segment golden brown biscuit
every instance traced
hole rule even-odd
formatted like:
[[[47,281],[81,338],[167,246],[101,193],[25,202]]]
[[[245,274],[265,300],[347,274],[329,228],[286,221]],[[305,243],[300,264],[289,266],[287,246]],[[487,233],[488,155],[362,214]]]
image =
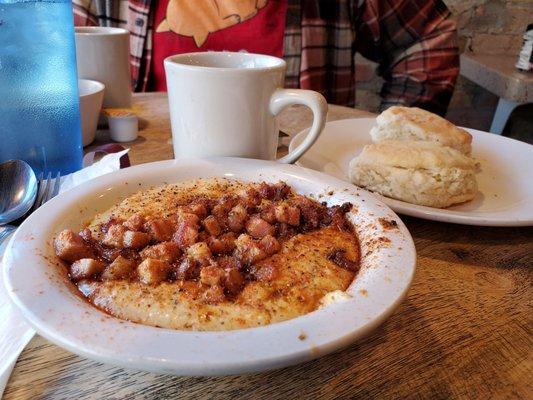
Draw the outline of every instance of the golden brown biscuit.
[[[432,143],[416,141],[391,141],[379,142],[365,147],[360,155],[352,160],[350,164],[350,179],[355,184],[388,197],[420,205],[442,208],[473,199],[477,192],[477,184],[475,178],[476,164],[472,159],[449,147],[440,146]]]
[[[411,107],[393,106],[383,112],[376,118],[377,126],[373,127],[370,133],[374,142],[386,140],[398,140],[421,141],[430,142],[453,148],[466,155],[471,153],[472,136],[465,130],[457,127],[452,123],[437,115],[415,107]]]

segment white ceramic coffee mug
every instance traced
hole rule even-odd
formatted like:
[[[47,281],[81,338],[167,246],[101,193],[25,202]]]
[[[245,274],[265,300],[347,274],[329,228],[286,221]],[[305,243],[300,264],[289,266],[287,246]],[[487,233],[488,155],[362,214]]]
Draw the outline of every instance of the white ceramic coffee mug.
[[[190,157],[230,156],[272,160],[276,158],[278,138],[278,125],[275,117],[284,107],[294,104],[301,104],[307,106],[312,110],[314,117],[312,126],[305,140],[294,151],[277,161],[285,163],[292,163],[302,156],[316,140],[324,127],[327,111],[327,103],[323,96],[314,91],[282,88],[286,66],[284,61],[276,57],[246,53],[220,52],[206,52],[204,53],[189,53],[169,57],[164,61],[167,83],[174,152],[175,158]]]
[[[129,58],[129,32],[125,29],[109,27],[75,27],[78,78],[95,80],[101,82],[105,85],[104,107],[119,108],[127,108],[131,106],[131,80]]]

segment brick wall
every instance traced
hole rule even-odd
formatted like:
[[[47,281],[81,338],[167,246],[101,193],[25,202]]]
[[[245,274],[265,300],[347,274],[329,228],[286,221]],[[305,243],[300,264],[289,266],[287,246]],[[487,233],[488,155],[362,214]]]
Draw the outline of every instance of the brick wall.
[[[458,24],[460,46],[462,51],[471,51],[477,53],[485,53],[500,54],[511,59],[512,63],[516,62],[522,43],[522,37],[528,24],[533,22],[533,0],[445,0],[447,5],[454,15]],[[448,119],[457,124],[483,130],[489,130],[498,98],[482,88],[463,78],[460,76],[447,114]],[[513,115],[514,120],[523,119],[521,115]],[[518,125],[523,126],[523,122]]]
[[[528,23],[533,23],[533,0],[443,0],[456,18],[458,25],[460,46],[462,51],[485,52],[500,54],[504,57],[510,57],[515,62],[522,43],[522,36]],[[465,79],[460,77],[448,112],[448,118],[458,124],[478,129],[488,130],[497,101],[495,96]],[[379,104],[379,91],[382,80],[376,75],[357,83],[356,107],[377,111]],[[373,65],[357,55],[356,62],[368,70]]]
[[[458,25],[461,48],[476,52],[488,52],[509,55],[516,58],[522,43],[522,37],[528,24],[533,22],[533,0],[445,0],[446,4],[457,20]]]

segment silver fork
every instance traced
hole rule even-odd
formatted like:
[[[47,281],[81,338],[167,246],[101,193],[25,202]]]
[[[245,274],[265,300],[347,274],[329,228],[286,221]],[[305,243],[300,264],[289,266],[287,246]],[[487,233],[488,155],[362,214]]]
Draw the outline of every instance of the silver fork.
[[[57,174],[54,181],[52,181],[52,175],[50,171],[44,180],[44,174],[40,173],[38,180],[38,190],[36,199],[31,209],[23,218],[24,219],[52,198],[56,196],[59,192],[61,184],[61,176],[59,172]],[[4,240],[8,238],[13,231],[18,227],[14,225],[7,225],[0,227],[0,246]],[[20,223],[21,220],[17,221]]]
[[[38,179],[38,191],[37,196],[35,202],[30,211],[26,216],[26,217],[52,198],[56,196],[59,192],[61,183],[61,176],[59,172],[57,174],[55,178],[54,182],[52,182],[52,175],[50,171],[45,180],[44,178],[44,174],[41,172]]]

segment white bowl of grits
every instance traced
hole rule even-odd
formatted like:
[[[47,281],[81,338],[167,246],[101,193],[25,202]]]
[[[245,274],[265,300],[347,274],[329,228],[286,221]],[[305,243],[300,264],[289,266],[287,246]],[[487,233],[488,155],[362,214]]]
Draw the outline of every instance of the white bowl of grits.
[[[345,182],[311,170],[275,162],[228,158],[173,160],[141,165],[103,176],[53,199],[28,218],[15,233],[6,250],[4,272],[8,293],[29,323],[45,338],[81,356],[129,368],[168,374],[201,376],[249,373],[292,365],[338,350],[370,332],[387,318],[404,298],[413,277],[417,258],[411,236],[397,215],[367,192]],[[206,210],[197,210],[197,200],[207,198]],[[230,247],[219,246],[229,237]],[[166,231],[163,221],[172,222]],[[245,218],[234,220],[242,212]]]

